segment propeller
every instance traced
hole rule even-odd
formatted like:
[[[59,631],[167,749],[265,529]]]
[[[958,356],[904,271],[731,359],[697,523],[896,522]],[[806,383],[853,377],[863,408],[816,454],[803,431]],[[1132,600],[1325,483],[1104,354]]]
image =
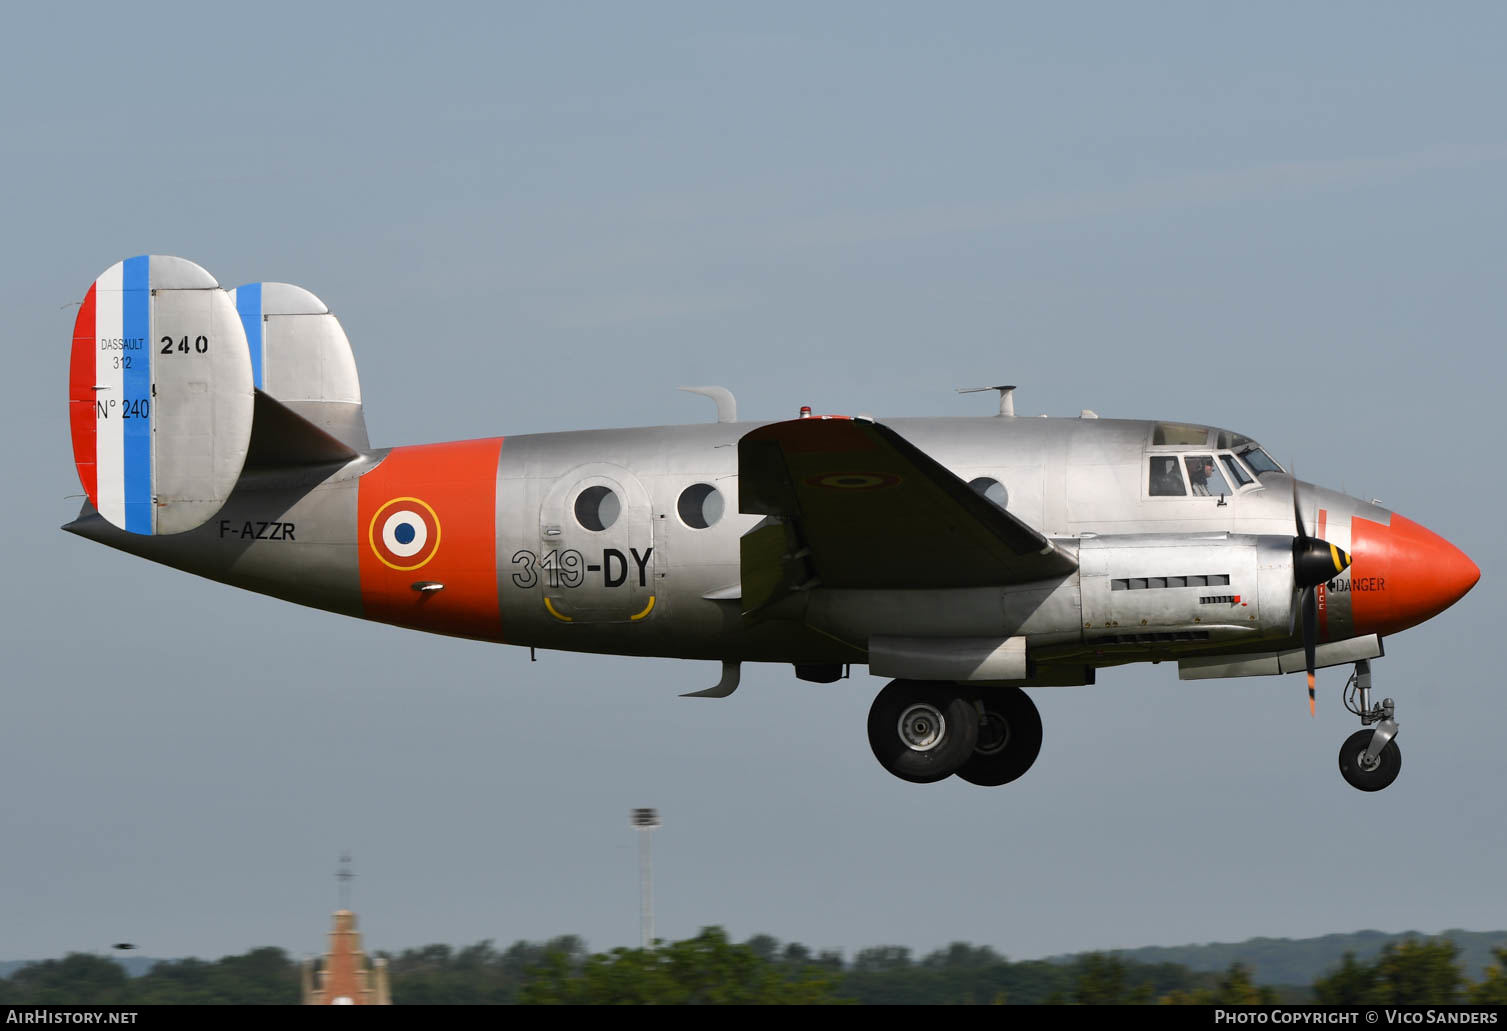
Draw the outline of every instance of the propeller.
[[[1306,671],[1311,717],[1316,715],[1316,681],[1315,672],[1317,632],[1317,587],[1345,570],[1351,563],[1351,555],[1329,542],[1309,535],[1302,516],[1298,493],[1298,482],[1294,473],[1292,477],[1293,508],[1297,534],[1294,538],[1292,548],[1295,589],[1299,592],[1299,604],[1293,616],[1301,614]]]

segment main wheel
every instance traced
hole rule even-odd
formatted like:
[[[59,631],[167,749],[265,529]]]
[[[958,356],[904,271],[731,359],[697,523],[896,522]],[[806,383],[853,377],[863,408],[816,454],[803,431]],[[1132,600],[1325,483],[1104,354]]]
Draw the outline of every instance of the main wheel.
[[[974,752],[979,730],[979,714],[972,701],[962,697],[955,685],[937,682],[894,680],[881,691],[870,708],[868,731],[871,747],[880,764],[893,775],[913,783],[932,783],[952,775]]]
[[[956,772],[960,778],[979,786],[998,786],[1011,782],[1026,773],[1037,758],[1042,744],[1043,730],[1038,710],[1027,694],[1017,687],[988,690],[980,702],[984,710],[975,751]]]
[[[1382,790],[1394,781],[1400,772],[1401,756],[1395,739],[1388,742],[1373,760],[1367,760],[1366,752],[1373,738],[1373,730],[1360,730],[1347,738],[1339,753],[1339,767],[1343,777],[1352,786],[1360,790],[1370,792]]]

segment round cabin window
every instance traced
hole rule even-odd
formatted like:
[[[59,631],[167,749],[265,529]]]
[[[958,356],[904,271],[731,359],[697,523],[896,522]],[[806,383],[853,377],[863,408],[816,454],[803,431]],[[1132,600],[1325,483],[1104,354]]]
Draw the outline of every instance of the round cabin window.
[[[688,487],[680,494],[677,505],[677,511],[682,522],[688,527],[694,529],[705,529],[717,523],[724,513],[725,504],[721,494],[714,486],[704,483],[697,483]]]
[[[1003,484],[997,480],[987,477],[981,477],[969,481],[969,487],[1002,510],[1007,509],[1008,499],[1008,493]]]
[[[621,504],[616,494],[608,487],[597,485],[586,488],[577,496],[574,506],[575,517],[579,524],[587,530],[596,531],[606,530],[616,522],[621,512]]]

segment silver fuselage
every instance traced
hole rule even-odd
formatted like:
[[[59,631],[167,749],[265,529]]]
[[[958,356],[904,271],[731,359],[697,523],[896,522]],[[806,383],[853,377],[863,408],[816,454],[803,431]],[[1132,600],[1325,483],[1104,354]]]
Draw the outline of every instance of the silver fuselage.
[[[391,583],[376,595],[362,483],[408,449],[374,450],[341,467],[249,468],[219,514],[191,532],[155,537],[126,534],[88,511],[66,528],[121,550],[226,583],[318,608],[429,630],[538,648],[735,661],[865,663],[871,636],[1026,638],[1033,667],[1086,668],[1150,659],[1293,649],[1293,483],[1276,471],[1226,496],[1153,496],[1147,485],[1150,456],[1216,453],[1214,446],[1154,446],[1149,421],[999,417],[884,420],[889,426],[966,482],[986,476],[1006,486],[1009,512],[1078,557],[1079,570],[1060,579],[994,587],[804,591],[749,619],[740,603],[740,538],[760,520],[738,511],[738,440],[759,423],[723,423],[510,436],[500,441],[494,468],[474,471],[471,493],[492,500],[492,541],[453,535],[439,546],[450,566],[382,573]],[[1373,503],[1307,483],[1300,488],[1304,520],[1329,542],[1350,551],[1353,519],[1389,524],[1392,513]],[[1322,592],[1322,641],[1339,643],[1375,629],[1354,623],[1349,581],[1369,576],[1360,558]],[[622,511],[606,530],[587,530],[573,514],[573,500],[590,485],[605,486],[619,497]],[[706,529],[686,525],[677,509],[683,491],[695,483],[716,487],[726,511]],[[382,495],[422,497],[432,487],[417,473],[412,487],[386,482]],[[473,607],[451,619],[443,605]],[[1070,673],[1039,682],[1082,682]]]

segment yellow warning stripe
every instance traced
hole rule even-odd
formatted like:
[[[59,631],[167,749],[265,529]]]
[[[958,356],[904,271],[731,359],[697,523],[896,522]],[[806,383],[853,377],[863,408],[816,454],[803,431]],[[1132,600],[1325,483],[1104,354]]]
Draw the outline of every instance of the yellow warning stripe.
[[[544,604],[549,613],[557,619],[564,622],[570,622],[574,621],[573,617],[561,613],[554,606],[551,600],[547,595],[544,599]],[[647,617],[655,607],[657,596],[651,595],[644,609],[629,618],[633,621],[638,621]]]

